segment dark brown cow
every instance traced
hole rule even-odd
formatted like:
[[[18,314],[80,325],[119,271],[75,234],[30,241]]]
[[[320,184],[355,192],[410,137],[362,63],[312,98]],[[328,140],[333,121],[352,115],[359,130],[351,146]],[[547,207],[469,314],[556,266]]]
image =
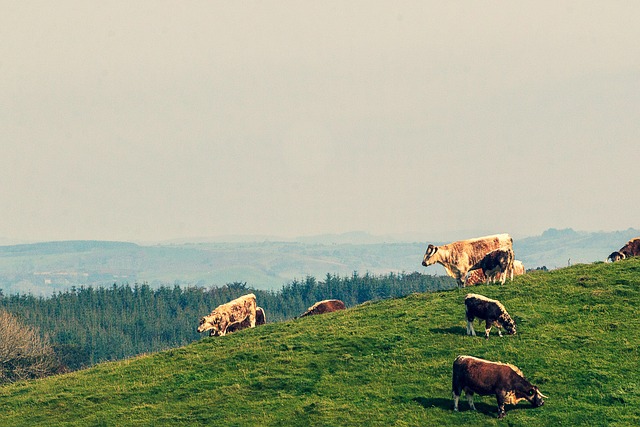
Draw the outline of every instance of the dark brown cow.
[[[460,287],[464,287],[466,276],[471,267],[483,259],[485,255],[494,250],[502,247],[507,248],[512,248],[513,240],[508,234],[498,234],[473,239],[458,241],[446,245],[436,246],[430,244],[427,249],[423,258],[422,265],[426,267],[438,263],[444,267],[447,274],[455,279]]]
[[[497,301],[478,294],[466,294],[465,302],[467,325],[467,335],[476,335],[475,331],[473,327],[473,322],[476,317],[481,320],[485,320],[485,338],[488,339],[492,326],[495,325],[498,329],[499,336],[502,336],[501,330],[502,326],[509,335],[516,334],[516,327],[515,323],[501,303]]]
[[[324,300],[316,303],[307,309],[308,310],[299,317],[303,317],[311,315],[323,314],[340,310],[344,310],[346,308],[345,303],[341,301],[336,299],[331,299],[327,300]]]
[[[608,256],[607,260],[611,260],[609,261],[614,262],[621,260],[625,258],[625,255],[619,251],[614,251]]]
[[[248,318],[246,318],[240,323],[236,323],[229,326],[226,331],[227,334],[239,331],[250,327],[250,322]],[[264,310],[260,307],[256,307],[256,321],[255,326],[258,326],[266,324],[266,316]],[[211,329],[209,336],[221,336],[219,332],[213,329]]]
[[[618,251],[613,252],[607,259],[613,262],[623,259],[638,256],[640,256],[640,237],[632,239],[628,242]]]
[[[512,249],[507,247],[494,250],[485,255],[482,259],[471,267],[470,270],[481,270],[486,277],[487,283],[496,281],[498,276],[500,278],[500,282],[504,284],[508,275],[512,281],[513,280],[514,270],[514,253]]]
[[[466,281],[466,286],[471,286],[487,282],[487,278],[486,277],[481,269],[469,271]],[[518,260],[514,260],[513,265],[513,270],[514,276],[526,274],[525,268],[522,262]],[[496,281],[497,280],[501,279],[501,275],[499,272],[496,277]]]
[[[505,414],[504,404],[516,404],[522,400],[527,400],[535,407],[543,406],[545,397],[538,388],[530,383],[516,366],[497,362],[493,362],[470,356],[458,356],[453,363],[452,384],[452,391],[454,403],[454,411],[458,411],[458,404],[461,393],[464,389],[471,410],[475,410],[473,399],[474,392],[480,395],[495,395],[497,399],[498,411],[498,418],[503,418]]]

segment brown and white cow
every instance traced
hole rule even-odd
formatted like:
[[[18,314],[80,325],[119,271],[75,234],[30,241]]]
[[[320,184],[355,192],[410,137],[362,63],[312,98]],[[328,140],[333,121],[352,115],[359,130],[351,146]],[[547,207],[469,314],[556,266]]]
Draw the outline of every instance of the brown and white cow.
[[[522,261],[516,260],[514,260],[513,265],[513,270],[514,276],[523,275],[527,272]]]
[[[254,328],[256,324],[256,296],[252,293],[240,297],[218,307],[212,311],[210,315],[201,318],[197,331],[200,333],[211,330],[210,336],[225,336],[229,329],[235,325],[239,325],[246,320],[248,321],[248,327]]]
[[[607,260],[611,260],[613,262],[617,261],[631,257],[640,256],[640,237],[632,239],[625,244],[621,249],[610,254]]]
[[[514,253],[512,249],[506,247],[493,250],[484,256],[479,262],[472,266],[470,270],[482,270],[488,282],[495,282],[500,277],[501,284],[504,284],[508,275],[512,281],[513,280],[514,270]]]
[[[245,329],[250,327],[250,322],[248,317],[241,322],[232,324],[233,325],[228,326],[226,333],[228,334],[236,332],[240,330]],[[258,326],[266,324],[266,315],[263,308],[259,307],[256,307],[256,321],[255,326]],[[211,328],[209,336],[220,336],[219,332]]]
[[[467,286],[472,286],[481,283],[488,282],[486,277],[481,269],[469,271],[465,284]],[[514,260],[513,265],[513,275],[516,276],[520,275],[524,275],[526,272],[524,265],[520,260]],[[496,277],[496,280],[501,280],[501,275],[499,272]]]
[[[503,418],[505,414],[504,404],[516,404],[522,400],[527,400],[535,407],[543,406],[545,397],[538,388],[530,383],[516,366],[498,362],[494,362],[470,356],[458,356],[453,363],[452,384],[452,391],[454,403],[454,411],[458,411],[458,404],[461,393],[464,389],[470,408],[476,410],[473,401],[473,395],[476,393],[480,395],[496,395],[498,411],[498,418]]]
[[[473,321],[477,318],[485,321],[485,338],[488,339],[492,326],[495,325],[498,329],[499,336],[502,336],[501,328],[505,328],[506,333],[512,335],[516,334],[516,325],[514,321],[510,316],[503,305],[499,301],[488,298],[482,295],[469,293],[465,296],[465,304],[467,324],[467,335],[477,336],[473,327]]]
[[[300,315],[299,317],[303,317],[311,315],[323,314],[340,310],[344,310],[346,308],[345,304],[341,300],[333,299],[320,301],[308,308],[306,312]]]
[[[424,267],[438,263],[442,265],[449,276],[455,278],[459,286],[464,287],[466,276],[471,267],[482,260],[486,254],[501,247],[513,249],[513,240],[507,233],[466,240],[458,241],[446,245],[436,246],[430,244],[427,249],[423,258],[422,264]]]

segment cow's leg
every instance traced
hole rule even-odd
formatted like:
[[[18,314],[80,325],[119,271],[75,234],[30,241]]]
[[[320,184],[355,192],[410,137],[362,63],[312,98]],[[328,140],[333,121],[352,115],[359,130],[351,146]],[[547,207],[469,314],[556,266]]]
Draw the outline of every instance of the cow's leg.
[[[502,419],[506,414],[504,406],[505,402],[505,393],[499,390],[496,394],[498,409],[498,419]]]
[[[453,391],[452,394],[454,402],[454,411],[458,412],[459,395],[456,395],[455,391]]]
[[[473,322],[468,320],[467,321],[467,335],[477,336],[476,335],[475,331],[473,327]]]
[[[250,327],[253,328],[256,326],[256,315],[254,315],[250,314],[249,317],[250,323]]]
[[[502,337],[503,336],[501,332],[501,326],[497,325],[497,329],[498,331],[499,337]]]
[[[466,314],[467,322],[467,335],[477,336],[476,335],[475,330],[474,331],[473,324],[474,317],[469,315],[468,311]]]
[[[485,327],[485,338],[488,339],[489,339],[490,329],[491,331],[492,323],[488,320],[486,320]]]
[[[465,394],[469,405],[471,410],[476,410],[473,400],[473,395],[475,394],[471,391],[466,391]]]

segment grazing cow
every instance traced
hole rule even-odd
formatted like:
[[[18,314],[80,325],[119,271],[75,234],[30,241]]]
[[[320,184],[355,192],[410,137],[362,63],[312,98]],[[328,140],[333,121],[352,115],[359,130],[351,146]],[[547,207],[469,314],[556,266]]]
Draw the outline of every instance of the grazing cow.
[[[492,251],[487,254],[478,262],[469,269],[474,270],[480,269],[486,277],[487,282],[495,282],[499,275],[501,284],[504,284],[508,275],[509,275],[511,280],[513,279],[514,265],[514,254],[512,248],[500,248]]]
[[[298,317],[303,317],[311,315],[323,314],[340,310],[344,310],[346,308],[345,303],[341,301],[336,299],[331,299],[327,300],[324,300],[316,303],[307,309],[307,311]]]
[[[607,259],[613,262],[617,261],[631,257],[640,256],[640,237],[632,239],[628,242],[618,251],[613,252]]]
[[[240,330],[245,329],[250,327],[250,322],[248,317],[241,322],[232,324],[233,325],[228,326],[226,333],[229,334]],[[266,316],[263,308],[259,307],[256,307],[256,321],[255,326],[258,326],[266,324]],[[219,332],[211,328],[209,336],[220,336]]]
[[[507,234],[499,234],[484,237],[454,242],[446,245],[439,246],[429,245],[424,255],[422,264],[424,267],[437,263],[441,264],[445,269],[448,275],[456,279],[458,286],[464,287],[467,273],[474,265],[483,259],[485,255],[494,250],[502,247],[512,249],[513,245],[512,238]]]
[[[511,335],[516,334],[516,326],[514,321],[507,312],[505,308],[499,301],[491,299],[481,295],[471,293],[466,295],[465,302],[467,325],[467,335],[477,336],[473,327],[473,322],[475,318],[485,320],[485,338],[488,339],[492,326],[495,325],[498,329],[499,336],[502,336],[501,330],[504,326],[505,331]]]
[[[477,284],[486,282],[487,278],[486,277],[481,269],[469,271],[466,281],[466,286],[472,286]],[[518,260],[514,260],[513,265],[513,272],[514,276],[522,275],[526,273],[525,267],[522,262]],[[501,279],[501,274],[497,272],[496,279],[497,280]]]
[[[607,260],[611,260],[609,261],[614,262],[621,260],[625,258],[625,256],[622,252],[618,251],[614,251],[608,256]]]
[[[458,411],[458,403],[462,390],[464,390],[471,409],[475,410],[473,399],[474,392],[480,395],[495,395],[497,399],[498,411],[498,418],[503,418],[505,414],[504,404],[516,404],[522,400],[527,400],[535,407],[543,406],[545,397],[538,388],[530,383],[516,366],[497,362],[493,362],[470,356],[458,356],[453,363],[452,386],[454,405],[454,411]]]
[[[240,297],[225,304],[222,304],[212,311],[210,315],[201,318],[197,331],[199,333],[211,330],[210,335],[215,336],[217,335],[222,336],[226,335],[230,327],[236,325],[240,325],[243,321],[248,320],[248,327],[254,328],[256,324],[256,296],[252,293]]]

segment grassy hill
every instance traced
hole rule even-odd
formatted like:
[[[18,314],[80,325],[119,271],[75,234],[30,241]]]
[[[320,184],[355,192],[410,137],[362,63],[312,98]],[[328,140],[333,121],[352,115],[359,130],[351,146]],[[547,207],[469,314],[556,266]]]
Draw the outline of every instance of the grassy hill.
[[[414,426],[502,425],[531,426],[587,425],[594,426],[621,426],[640,425],[640,334],[640,258],[610,264],[579,265],[546,273],[536,271],[503,286],[492,285],[372,302],[341,312],[267,325],[221,338],[207,338],[186,347],[112,363],[106,363],[84,371],[0,388],[0,425],[111,425],[337,426],[341,425]],[[542,408],[532,408],[527,402],[508,407],[505,421],[496,420],[495,397],[476,397],[477,412],[469,411],[465,399],[460,400],[461,413],[452,412],[451,387],[451,364],[460,353],[516,364],[549,397]],[[463,297],[470,290],[502,301],[518,325],[518,335],[500,338],[494,333],[489,340],[465,335]]]

